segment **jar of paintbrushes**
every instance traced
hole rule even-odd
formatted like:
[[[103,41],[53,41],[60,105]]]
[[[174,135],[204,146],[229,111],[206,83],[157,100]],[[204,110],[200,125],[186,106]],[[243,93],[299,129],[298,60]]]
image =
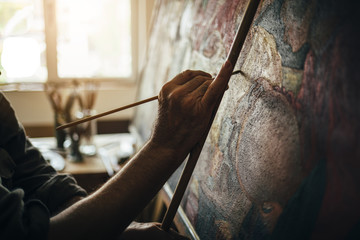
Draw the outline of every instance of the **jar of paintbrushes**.
[[[46,92],[52,108],[54,112],[54,116],[55,127],[90,116],[94,115],[96,112],[94,108],[98,87],[98,83],[92,81],[82,82],[74,81],[65,85],[61,83],[45,83],[45,92]],[[65,130],[63,129],[55,131],[56,140],[58,149],[62,149],[66,150],[69,160],[73,162],[81,162],[84,156],[92,156],[96,154],[96,147],[93,140],[94,135],[97,134],[96,121],[91,121],[71,127]],[[62,103],[62,99],[65,99],[64,104]]]
[[[98,84],[94,81],[88,81],[84,83],[82,95],[83,99],[83,106],[82,110],[78,114],[79,119],[96,115],[96,111],[94,108],[98,88]],[[96,146],[94,142],[94,137],[97,133],[97,125],[96,120],[94,120],[81,124],[83,128],[83,137],[82,142],[80,146],[80,151],[85,155],[90,156],[94,156],[96,153]]]

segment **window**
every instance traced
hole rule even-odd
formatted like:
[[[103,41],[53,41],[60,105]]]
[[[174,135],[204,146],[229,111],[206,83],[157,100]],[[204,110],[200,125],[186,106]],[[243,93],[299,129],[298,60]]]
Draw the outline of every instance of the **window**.
[[[0,83],[33,82],[57,81],[67,79],[97,79],[101,80],[116,79],[132,79],[135,71],[136,58],[134,30],[132,26],[134,11],[133,1],[129,0],[18,0],[0,0],[0,69],[2,73],[0,77]]]
[[[45,81],[47,76],[47,71],[45,57],[45,51],[46,47],[45,42],[44,21],[41,0],[35,0],[31,1],[0,1],[0,65],[1,71],[0,82],[33,81]]]

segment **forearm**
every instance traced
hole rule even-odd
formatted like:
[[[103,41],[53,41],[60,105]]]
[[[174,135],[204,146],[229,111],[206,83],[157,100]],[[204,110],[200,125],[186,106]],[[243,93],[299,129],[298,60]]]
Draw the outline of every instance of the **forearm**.
[[[70,207],[51,219],[49,234],[49,239],[65,238],[69,239],[89,238],[102,238],[106,237],[111,238],[116,236],[123,231],[126,227],[155,195],[186,156],[185,152],[157,146],[150,142],[143,147],[143,148],[123,169],[95,193]]]

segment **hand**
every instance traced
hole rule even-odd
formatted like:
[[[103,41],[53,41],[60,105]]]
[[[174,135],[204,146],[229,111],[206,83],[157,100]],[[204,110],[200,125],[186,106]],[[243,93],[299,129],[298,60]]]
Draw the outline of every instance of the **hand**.
[[[192,71],[188,70],[181,73],[169,82],[164,85],[159,95],[159,111],[153,134],[151,141],[164,147],[181,152],[186,156],[203,135],[210,124],[210,120],[216,105],[222,96],[223,92],[226,90],[228,81],[231,76],[232,68],[231,63],[227,61],[223,66],[217,77],[213,80],[211,75],[202,71]]]
[[[184,240],[188,239],[187,237],[179,235],[178,233],[170,229],[168,233],[161,229],[160,224],[161,223],[141,223],[133,222],[121,235],[119,239],[120,240],[137,240],[148,239],[167,240],[171,239],[172,240]]]

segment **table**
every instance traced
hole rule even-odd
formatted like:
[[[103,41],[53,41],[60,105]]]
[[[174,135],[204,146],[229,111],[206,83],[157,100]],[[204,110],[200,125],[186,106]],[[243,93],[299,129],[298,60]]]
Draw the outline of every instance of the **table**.
[[[123,133],[119,134],[110,134],[94,135],[94,143],[97,149],[96,155],[92,156],[84,156],[84,160],[81,162],[71,162],[67,156],[67,151],[59,151],[55,149],[56,144],[56,140],[54,137],[40,138],[30,138],[31,143],[40,150],[45,158],[57,169],[59,173],[67,173],[73,175],[78,182],[80,186],[84,187],[88,192],[92,192],[105,182],[114,174],[121,169],[121,165],[118,164],[118,158],[130,157],[134,152],[135,137],[128,133]],[[59,154],[57,157],[55,153],[60,153],[62,159],[61,161]]]

